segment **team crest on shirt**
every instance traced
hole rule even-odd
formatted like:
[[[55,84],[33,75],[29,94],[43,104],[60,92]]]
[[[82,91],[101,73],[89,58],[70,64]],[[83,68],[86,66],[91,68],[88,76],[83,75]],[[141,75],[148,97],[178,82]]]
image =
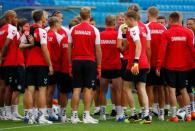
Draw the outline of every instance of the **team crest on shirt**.
[[[136,33],[136,32],[133,30],[132,32],[135,37]]]
[[[16,33],[16,31],[14,29],[12,32],[12,35],[15,35]]]

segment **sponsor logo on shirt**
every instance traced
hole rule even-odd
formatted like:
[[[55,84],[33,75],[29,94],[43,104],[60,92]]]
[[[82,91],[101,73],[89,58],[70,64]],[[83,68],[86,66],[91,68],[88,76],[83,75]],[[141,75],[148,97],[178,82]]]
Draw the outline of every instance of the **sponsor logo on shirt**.
[[[75,34],[78,35],[91,35],[91,31],[83,30],[75,30]]]
[[[162,34],[164,31],[165,30],[150,30],[151,34]]]
[[[116,44],[116,40],[101,40],[101,44]]]
[[[171,41],[186,41],[186,37],[184,36],[174,36],[176,37],[171,37]]]

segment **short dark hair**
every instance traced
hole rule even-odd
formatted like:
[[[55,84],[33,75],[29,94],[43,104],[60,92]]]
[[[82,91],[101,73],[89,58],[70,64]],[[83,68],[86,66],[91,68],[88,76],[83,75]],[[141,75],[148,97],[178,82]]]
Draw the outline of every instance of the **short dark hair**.
[[[17,27],[18,31],[20,27],[23,27],[27,22],[28,24],[28,20],[25,18],[22,18],[18,19]]]
[[[165,19],[166,21],[166,17],[164,16],[158,16],[157,19]]]
[[[52,16],[56,16],[58,14],[62,14],[60,13],[62,12],[57,10],[53,12],[51,16],[52,18]]]
[[[132,19],[136,20],[138,19],[138,15],[137,12],[136,12],[132,10],[127,12],[126,11],[125,16],[128,18],[134,18]]]
[[[187,21],[190,20],[194,21],[195,23],[195,18],[188,18]]]
[[[52,27],[57,23],[59,22],[57,17],[53,16],[54,17],[50,17],[48,22],[50,27]]]
[[[44,10],[36,10],[32,11],[32,16],[34,21],[36,22],[40,21],[44,14]]]
[[[170,19],[174,22],[179,22],[181,19],[181,14],[178,12],[173,12],[169,15],[169,19]]]
[[[116,19],[115,16],[112,15],[108,15],[105,20],[106,25],[109,26],[114,26],[115,24]]]
[[[139,12],[140,10],[140,9],[139,5],[135,4],[133,4],[128,7],[128,11],[132,10],[136,12]]]

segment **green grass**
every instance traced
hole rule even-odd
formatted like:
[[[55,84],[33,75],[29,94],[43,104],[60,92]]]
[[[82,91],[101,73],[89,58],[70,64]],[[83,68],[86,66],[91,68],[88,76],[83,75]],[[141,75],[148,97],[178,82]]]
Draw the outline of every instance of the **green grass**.
[[[18,131],[36,131],[34,130],[41,131],[88,131],[185,131],[195,131],[195,121],[193,121],[189,123],[184,122],[174,123],[169,122],[165,121],[164,122],[158,121],[154,116],[152,124],[149,125],[133,124],[119,123],[115,122],[115,119],[113,119],[106,121],[100,121],[100,123],[96,125],[86,124],[79,124],[75,125],[68,123],[64,124],[58,123],[56,123],[52,125],[31,125],[23,124],[23,122],[4,121],[0,121],[0,131],[5,131],[9,130]],[[80,111],[80,116],[82,116],[83,105],[81,104],[80,103],[79,113]],[[109,100],[108,105],[107,112],[110,112],[111,106]],[[18,107],[20,107],[20,113],[23,114],[23,108],[22,104]],[[70,106],[68,106],[68,116],[70,116]],[[135,100],[137,100],[137,97],[135,97]],[[22,98],[21,96],[21,100],[22,102]]]

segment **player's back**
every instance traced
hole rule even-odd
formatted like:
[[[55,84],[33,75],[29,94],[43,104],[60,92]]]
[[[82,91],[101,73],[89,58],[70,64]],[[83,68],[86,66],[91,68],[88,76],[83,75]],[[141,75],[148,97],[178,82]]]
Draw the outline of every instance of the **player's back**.
[[[158,58],[158,52],[160,49],[160,42],[162,35],[162,33],[166,30],[166,26],[165,28],[162,24],[160,24],[157,22],[151,22],[147,24],[147,25],[150,30],[151,38],[150,45],[151,43],[151,66],[155,67],[156,66],[156,62]]]
[[[120,69],[121,67],[120,57],[120,53],[117,49],[117,40],[118,32],[113,28],[106,28],[105,31],[101,32],[100,35],[101,40],[100,44],[101,42],[102,56],[102,69],[111,69],[109,68],[116,69]]]
[[[167,42],[167,47],[165,57],[165,67],[169,69],[182,70],[188,70],[190,64],[192,64],[189,60],[190,55],[193,55],[191,54],[190,53],[190,45],[193,45],[193,36],[191,32],[187,29],[186,28],[181,26],[182,25],[172,25],[170,29],[169,29],[163,33],[162,44],[164,44],[164,39],[166,44]]]
[[[70,34],[72,39],[72,47],[73,45],[72,52],[72,59],[75,60],[90,60],[95,61],[95,45],[96,35],[97,29],[93,26],[86,22],[82,22],[82,23],[71,28]]]

